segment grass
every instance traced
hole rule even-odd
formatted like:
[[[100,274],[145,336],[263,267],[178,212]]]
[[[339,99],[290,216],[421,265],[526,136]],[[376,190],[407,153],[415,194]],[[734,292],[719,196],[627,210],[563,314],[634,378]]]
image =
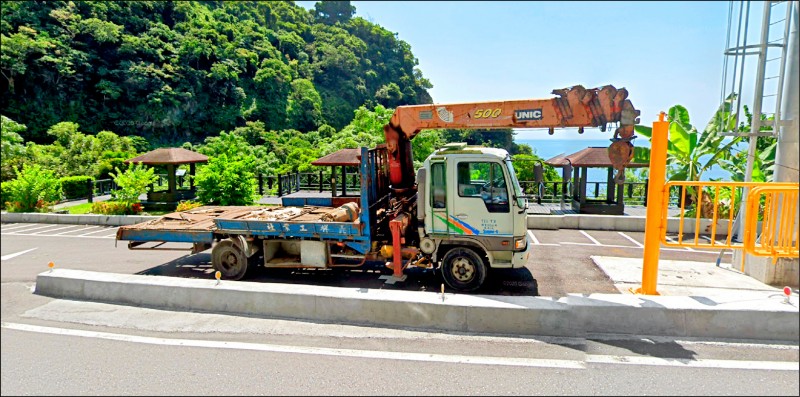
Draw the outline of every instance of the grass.
[[[69,212],[69,214],[90,214],[92,207],[92,203],[84,203],[80,204],[66,208]],[[153,210],[147,210],[140,215],[159,216],[164,215],[175,211]]]
[[[68,207],[69,214],[87,214],[91,211],[92,205],[92,203],[82,203],[84,204],[80,204],[70,207]]]

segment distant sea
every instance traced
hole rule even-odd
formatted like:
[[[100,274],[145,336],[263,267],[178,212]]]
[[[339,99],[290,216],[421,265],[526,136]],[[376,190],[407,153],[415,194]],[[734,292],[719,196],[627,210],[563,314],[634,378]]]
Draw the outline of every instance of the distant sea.
[[[532,147],[535,154],[546,160],[563,153],[568,155],[579,151],[588,147],[608,147],[612,142],[608,139],[588,139],[584,140],[576,139],[545,139],[515,139],[515,143],[520,144],[526,144]],[[724,180],[730,180],[730,173],[716,166],[703,174],[702,179],[706,180],[722,178]],[[589,182],[605,182],[607,178],[607,170],[598,168],[589,168]],[[650,143],[648,139],[639,137],[633,141],[634,146],[646,147],[650,147]]]

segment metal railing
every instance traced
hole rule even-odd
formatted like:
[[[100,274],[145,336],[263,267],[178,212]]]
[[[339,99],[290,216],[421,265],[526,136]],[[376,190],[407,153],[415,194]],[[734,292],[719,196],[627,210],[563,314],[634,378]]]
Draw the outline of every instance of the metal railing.
[[[573,196],[573,185],[577,182],[569,181],[543,181],[538,183],[535,181],[520,181],[520,186],[523,192],[523,197],[530,201],[538,204],[547,203],[559,203],[563,197],[567,201],[571,200]],[[622,187],[624,193],[623,198],[625,204],[638,205],[646,205],[647,201],[647,187],[649,182],[646,180],[643,182],[625,182]],[[606,194],[608,187],[608,181],[601,182],[587,182],[587,190],[586,194],[587,198],[598,198]],[[674,197],[670,197],[672,202],[676,201],[677,195],[673,191]]]
[[[774,261],[779,257],[798,257],[798,184],[789,183],[682,181],[670,181],[665,184],[664,189],[668,190],[676,188],[680,190],[678,204],[680,212],[678,217],[678,231],[676,239],[667,238],[667,225],[670,220],[667,214],[669,202],[665,200],[661,212],[661,242],[664,246],[673,247],[713,249],[742,249],[752,255],[761,256],[772,256]],[[734,226],[736,217],[745,188],[750,189],[746,203],[747,209],[743,235],[739,241],[734,240]]]
[[[330,172],[295,172],[293,173],[266,176],[259,174],[259,194],[264,195],[263,180],[267,179],[269,192],[272,192],[273,184],[271,183],[274,179],[277,183],[277,189],[275,194],[279,197],[300,191],[316,191],[320,192],[332,190],[332,184],[335,183],[336,190],[341,196],[342,186],[341,175],[336,175],[335,182],[332,178]],[[344,185],[349,196],[360,194],[360,174],[356,173],[347,173]]]
[[[748,193],[744,238],[744,248],[750,255],[772,257],[774,264],[779,257],[800,257],[800,250],[798,246],[800,239],[800,231],[798,217],[798,185],[790,186],[777,186],[772,185],[755,187]],[[755,226],[759,221],[759,215],[762,219],[761,235],[757,236]]]

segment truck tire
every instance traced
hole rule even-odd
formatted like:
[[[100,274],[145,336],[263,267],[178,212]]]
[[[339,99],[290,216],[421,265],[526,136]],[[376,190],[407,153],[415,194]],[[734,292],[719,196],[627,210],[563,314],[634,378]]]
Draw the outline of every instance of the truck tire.
[[[442,260],[442,275],[446,283],[452,288],[460,291],[469,292],[477,290],[483,283],[487,274],[487,270],[483,260],[474,250],[464,247],[458,247],[450,250],[446,253]]]
[[[241,249],[231,240],[223,240],[216,244],[212,249],[212,265],[214,269],[221,272],[223,279],[236,280],[242,279],[247,273],[250,266],[250,262]]]

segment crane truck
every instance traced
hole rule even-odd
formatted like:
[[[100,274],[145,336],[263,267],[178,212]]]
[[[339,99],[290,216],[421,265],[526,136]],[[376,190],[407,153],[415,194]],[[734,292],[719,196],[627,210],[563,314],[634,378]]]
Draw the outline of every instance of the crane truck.
[[[454,290],[466,292],[477,291],[483,284],[490,268],[517,268],[525,266],[532,246],[527,233],[527,207],[509,153],[501,149],[450,143],[434,151],[416,172],[413,167],[411,141],[421,130],[433,128],[548,128],[551,135],[556,127],[599,127],[604,132],[608,126],[617,126],[608,151],[619,182],[633,155],[633,127],[639,113],[627,98],[627,91],[609,85],[593,89],[576,86],[552,91],[556,98],[442,105],[438,104],[398,106],[384,130],[385,142],[373,148],[360,147],[360,197],[339,207],[302,206],[206,206],[165,215],[158,219],[118,228],[116,240],[128,241],[128,249],[157,249],[167,242],[190,243],[193,254],[210,248],[212,265],[224,279],[241,280],[257,268],[325,268],[362,266],[368,261],[385,261],[395,281],[405,279],[403,271],[410,266],[439,270],[446,284]]]

